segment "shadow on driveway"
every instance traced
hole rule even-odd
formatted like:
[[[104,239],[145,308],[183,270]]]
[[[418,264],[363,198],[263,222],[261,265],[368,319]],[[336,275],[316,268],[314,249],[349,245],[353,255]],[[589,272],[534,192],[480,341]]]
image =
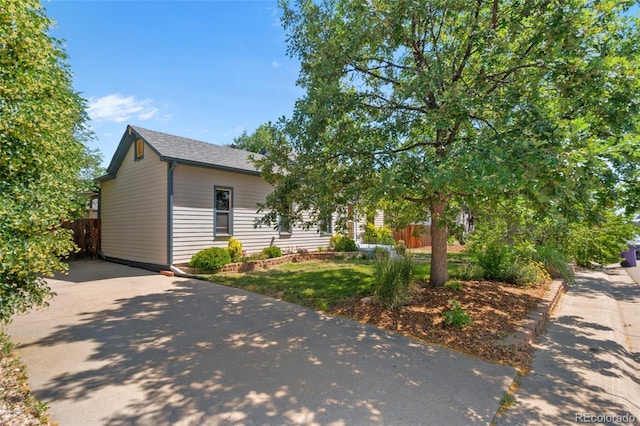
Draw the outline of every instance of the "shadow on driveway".
[[[96,272],[97,281],[74,278],[73,264],[69,280],[50,282],[59,295],[49,309],[16,319],[9,330],[29,370],[31,388],[37,397],[49,403],[53,419],[62,424],[152,425],[195,424],[448,424],[489,423],[516,372],[512,368],[490,364],[440,348],[427,346],[374,328],[240,290],[208,283],[129,271],[122,277],[104,280],[105,273]],[[127,267],[100,263],[95,267],[117,270]],[[88,307],[77,301],[92,299],[92,305]]]

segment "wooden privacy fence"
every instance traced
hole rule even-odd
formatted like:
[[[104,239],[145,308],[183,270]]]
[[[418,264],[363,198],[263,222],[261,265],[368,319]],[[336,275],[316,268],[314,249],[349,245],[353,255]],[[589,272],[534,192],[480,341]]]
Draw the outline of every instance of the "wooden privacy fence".
[[[68,254],[71,260],[84,259],[94,259],[98,257],[98,253],[101,247],[101,234],[100,219],[78,219],[71,222],[67,222],[63,223],[62,228],[73,230],[74,242],[81,249],[77,252]]]
[[[430,226],[426,225],[410,225],[405,228],[398,230],[393,230],[393,236],[396,241],[401,240],[405,241],[405,245],[409,248],[418,248],[427,246],[431,246],[430,230]]]

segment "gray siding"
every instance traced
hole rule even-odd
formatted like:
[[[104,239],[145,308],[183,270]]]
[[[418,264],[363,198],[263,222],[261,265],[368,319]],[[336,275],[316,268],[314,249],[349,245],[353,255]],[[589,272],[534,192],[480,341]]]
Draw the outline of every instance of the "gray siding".
[[[132,144],[114,179],[103,182],[101,188],[101,240],[102,250],[105,256],[139,262],[166,265],[167,259],[167,163],[160,161],[158,156],[146,145],[143,160],[134,161],[134,145]]]
[[[254,228],[254,221],[257,216],[257,204],[264,201],[266,196],[271,190],[271,186],[259,176],[198,167],[179,164],[174,171],[173,224],[173,263],[178,264],[187,263],[193,255],[200,250],[214,246],[227,248],[228,237],[214,237],[214,185],[233,188],[233,237],[241,241],[247,253],[254,253],[271,244],[278,246],[285,250],[296,250],[302,247],[314,252],[319,247],[328,248],[329,235],[322,236],[314,230],[305,231],[296,227],[290,236],[280,236],[277,230],[269,228]]]

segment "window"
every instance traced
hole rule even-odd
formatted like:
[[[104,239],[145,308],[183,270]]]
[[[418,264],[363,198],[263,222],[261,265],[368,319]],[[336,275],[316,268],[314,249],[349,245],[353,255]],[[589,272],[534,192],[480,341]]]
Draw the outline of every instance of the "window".
[[[284,215],[281,215],[279,221],[279,233],[282,235],[288,235],[292,234],[292,221],[290,215],[292,210],[292,206],[290,205],[285,208]]]
[[[322,217],[318,222],[319,229],[321,234],[323,235],[327,234],[331,235],[333,231],[332,228],[332,219],[331,214],[327,214]]]
[[[138,139],[135,144],[135,153],[134,157],[136,161],[139,160],[143,159],[144,155],[144,144],[143,140],[139,139]]]
[[[232,210],[233,206],[232,195],[232,188],[219,187],[215,186],[214,189],[214,224],[215,236],[222,235],[232,235]]]

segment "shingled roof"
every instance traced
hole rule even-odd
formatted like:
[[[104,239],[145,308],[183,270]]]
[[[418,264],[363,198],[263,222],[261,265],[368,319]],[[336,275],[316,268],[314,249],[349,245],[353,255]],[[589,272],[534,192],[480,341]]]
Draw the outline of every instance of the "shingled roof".
[[[178,136],[129,125],[107,170],[107,174],[99,180],[106,180],[114,178],[132,143],[137,139],[141,139],[159,156],[161,161],[181,163],[252,174],[260,174],[250,157],[261,158],[261,155],[230,147],[217,145],[193,139]]]

